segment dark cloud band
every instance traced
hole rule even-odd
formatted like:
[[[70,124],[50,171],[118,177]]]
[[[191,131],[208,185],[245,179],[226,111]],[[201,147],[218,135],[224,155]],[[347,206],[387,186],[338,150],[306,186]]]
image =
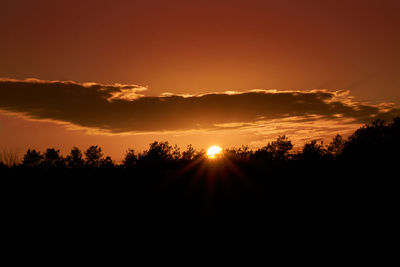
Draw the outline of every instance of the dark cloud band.
[[[99,129],[114,133],[160,131],[174,131],[200,129],[213,129],[224,128],[224,124],[234,128],[254,122],[283,118],[294,117],[312,118],[316,115],[320,118],[351,118],[358,122],[362,123],[377,117],[387,119],[400,114],[400,110],[387,104],[373,105],[353,101],[348,92],[319,90],[305,91],[284,91],[256,90],[239,93],[213,93],[197,96],[182,96],[169,94],[157,97],[144,96],[145,87],[134,85],[105,85],[94,83],[84,83],[53,81],[0,79],[0,109],[7,111],[21,113],[33,119],[50,119],[80,126]]]

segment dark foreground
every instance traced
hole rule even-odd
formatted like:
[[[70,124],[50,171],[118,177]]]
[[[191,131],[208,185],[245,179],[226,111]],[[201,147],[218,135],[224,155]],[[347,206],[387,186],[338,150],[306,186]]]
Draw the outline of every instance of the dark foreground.
[[[221,159],[209,160],[202,156],[178,159],[171,157],[150,155],[150,151],[130,162],[117,166],[111,164],[68,167],[68,165],[46,164],[27,166],[1,167],[0,189],[2,214],[1,242],[7,249],[3,252],[10,257],[25,258],[62,251],[74,254],[96,252],[164,249],[240,249],[294,246],[303,247],[308,245],[325,246],[334,246],[338,244],[398,244],[400,236],[398,210],[400,202],[398,169],[400,165],[399,120],[390,124],[378,123],[367,125],[343,143],[339,151],[309,143],[300,153],[290,154],[282,138],[256,153],[242,150],[227,152]]]

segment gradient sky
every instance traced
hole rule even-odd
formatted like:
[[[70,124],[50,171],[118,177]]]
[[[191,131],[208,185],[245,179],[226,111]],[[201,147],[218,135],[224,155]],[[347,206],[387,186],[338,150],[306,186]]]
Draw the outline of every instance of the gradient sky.
[[[348,134],[370,118],[396,116],[400,102],[400,26],[400,1],[328,1],[290,1],[224,0],[204,1],[145,0],[141,1],[3,0],[0,4],[0,98],[0,147],[25,149],[29,146],[41,149],[50,146],[60,147],[66,153],[74,144],[84,148],[92,144],[100,144],[114,158],[120,158],[126,148],[146,149],[152,140],[168,140],[183,147],[190,143],[201,149],[213,144],[225,146],[239,146],[245,143],[255,148],[285,132],[294,141],[303,142],[312,138],[327,138],[337,133]]]

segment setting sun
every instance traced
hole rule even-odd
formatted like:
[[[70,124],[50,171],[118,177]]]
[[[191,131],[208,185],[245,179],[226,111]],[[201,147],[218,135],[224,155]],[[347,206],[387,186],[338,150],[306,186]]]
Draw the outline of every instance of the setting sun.
[[[211,159],[217,158],[215,157],[222,152],[222,148],[218,146],[211,146],[207,151],[207,157]]]

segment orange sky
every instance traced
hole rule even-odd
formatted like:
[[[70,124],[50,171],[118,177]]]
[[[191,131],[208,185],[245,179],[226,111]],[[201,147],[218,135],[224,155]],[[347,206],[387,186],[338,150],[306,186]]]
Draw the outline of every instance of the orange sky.
[[[399,1],[240,1],[173,1],[148,0],[140,1],[80,1],[6,0],[0,2],[0,31],[2,36],[0,44],[0,77],[21,80],[32,78],[48,81],[73,81],[77,83],[92,82],[103,84],[128,84],[148,87],[142,95],[158,97],[163,93],[200,95],[206,93],[232,91],[243,92],[255,89],[270,89],[298,91],[316,89],[349,90],[348,99],[376,104],[387,102],[400,103],[400,51],[400,34]],[[151,141],[163,139],[183,146],[193,142],[199,149],[215,143],[228,146],[250,145],[258,146],[276,134],[288,132],[295,139],[328,136],[331,131],[350,131],[360,124],[360,120],[344,128],[340,120],[321,121],[303,123],[273,118],[269,121],[251,121],[253,128],[200,130],[182,132],[182,129],[172,129],[174,133],[157,132],[108,136],[101,134],[88,135],[84,130],[72,131],[51,122],[29,122],[24,119],[2,114],[0,118],[0,147],[37,147],[56,146],[67,150],[74,144],[85,147],[92,143],[103,145],[108,153],[118,158],[127,147],[145,149]],[[27,105],[10,108],[10,99],[2,104],[2,108],[16,112],[27,112]],[[21,95],[19,99],[26,103],[26,95]],[[85,121],[81,126],[91,125],[92,121]],[[43,117],[50,119],[54,117],[46,113]],[[236,122],[233,117],[226,122]],[[73,120],[74,126],[80,120]]]

